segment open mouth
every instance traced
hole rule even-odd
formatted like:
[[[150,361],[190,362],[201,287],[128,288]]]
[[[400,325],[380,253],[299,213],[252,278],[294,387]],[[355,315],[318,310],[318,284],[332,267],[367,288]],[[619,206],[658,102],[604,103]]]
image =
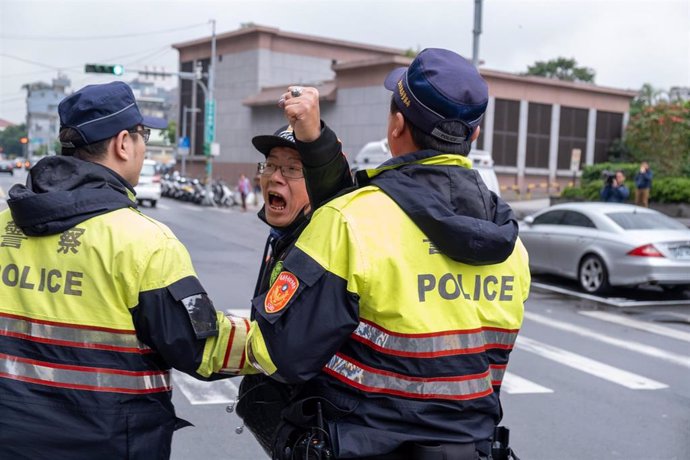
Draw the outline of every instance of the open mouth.
[[[268,204],[271,209],[276,211],[280,211],[284,210],[286,205],[286,201],[283,196],[277,193],[273,192],[268,192]]]

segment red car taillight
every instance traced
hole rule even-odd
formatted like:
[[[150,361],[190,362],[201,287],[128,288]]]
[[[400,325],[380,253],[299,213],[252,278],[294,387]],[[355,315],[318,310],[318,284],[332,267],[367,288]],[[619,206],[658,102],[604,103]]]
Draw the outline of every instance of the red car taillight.
[[[633,256],[650,257],[666,257],[652,244],[648,244],[636,248],[628,252],[627,255]]]
[[[152,182],[155,183],[160,183],[161,181],[160,175],[154,175],[152,178]]]

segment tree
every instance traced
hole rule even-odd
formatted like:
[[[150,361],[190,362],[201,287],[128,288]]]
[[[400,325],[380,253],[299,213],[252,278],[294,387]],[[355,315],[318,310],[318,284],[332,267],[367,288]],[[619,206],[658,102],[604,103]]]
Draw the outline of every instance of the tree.
[[[529,66],[525,75],[531,75],[557,79],[567,81],[577,81],[581,82],[594,83],[595,73],[593,69],[585,67],[578,67],[575,59],[571,59],[560,57],[547,61],[536,61],[533,65]]]
[[[651,163],[657,173],[673,176],[686,175],[690,173],[690,102],[669,103],[663,101],[654,105],[645,107],[630,119],[625,135],[625,143],[632,157],[638,161],[646,160]]]
[[[0,146],[3,150],[3,154],[7,156],[23,156],[25,147],[20,143],[20,139],[27,136],[26,124],[21,124],[19,125],[10,126],[1,131],[0,132]]]
[[[645,83],[639,91],[637,96],[632,100],[630,113],[632,117],[640,112],[646,107],[653,106],[665,100],[663,96],[665,91],[655,88],[649,83]]]
[[[172,145],[176,145],[177,141],[176,136],[176,122],[170,121],[168,124],[167,128],[161,131],[160,135],[164,142],[168,143]]]

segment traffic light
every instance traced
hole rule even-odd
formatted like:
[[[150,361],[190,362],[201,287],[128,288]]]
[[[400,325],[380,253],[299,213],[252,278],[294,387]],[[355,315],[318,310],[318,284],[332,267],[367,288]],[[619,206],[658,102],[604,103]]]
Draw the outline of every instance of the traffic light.
[[[28,142],[28,138],[26,137],[21,137],[19,140],[21,144],[27,144]]]
[[[86,64],[84,71],[87,73],[103,73],[112,74],[118,76],[122,75],[124,72],[124,67],[118,64],[114,65],[96,64]]]

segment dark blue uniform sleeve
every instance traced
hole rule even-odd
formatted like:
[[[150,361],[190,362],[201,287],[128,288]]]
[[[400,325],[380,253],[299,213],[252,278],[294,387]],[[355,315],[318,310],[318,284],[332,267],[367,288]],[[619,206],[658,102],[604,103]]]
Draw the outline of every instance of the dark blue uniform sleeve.
[[[154,350],[156,350],[169,366],[200,379],[208,380],[196,372],[202,362],[206,339],[218,334],[215,308],[198,279],[190,276],[163,288],[140,292],[138,305],[131,312],[138,338]]]
[[[322,131],[320,137],[312,142],[302,142],[296,139],[297,149],[300,154],[304,168],[305,180],[313,211],[331,199],[339,193],[353,186],[354,182],[349,167],[348,161],[342,151],[342,145],[335,133],[322,121]]]
[[[288,383],[301,383],[315,377],[356,328],[359,323],[359,297],[355,294],[347,291],[347,281],[324,269],[313,259],[298,248],[294,248],[285,261],[284,269],[299,278],[299,287],[290,302],[278,312],[267,312],[266,292],[253,300],[257,323],[271,359],[277,370],[271,376],[280,381]]]

